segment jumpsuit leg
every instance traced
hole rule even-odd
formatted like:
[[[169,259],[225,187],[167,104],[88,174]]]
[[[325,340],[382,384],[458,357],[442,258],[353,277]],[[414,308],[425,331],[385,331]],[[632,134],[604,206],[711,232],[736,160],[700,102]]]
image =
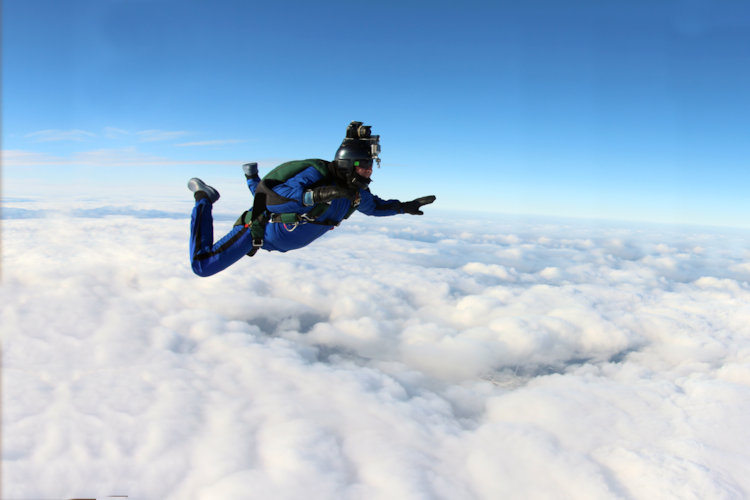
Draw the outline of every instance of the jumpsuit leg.
[[[213,229],[212,204],[206,199],[202,199],[197,202],[192,211],[191,224],[190,249],[191,265],[195,274],[204,277],[210,276],[224,270],[247,254],[252,248],[252,236],[250,228],[243,225],[234,226],[231,231],[216,243],[213,242]]]

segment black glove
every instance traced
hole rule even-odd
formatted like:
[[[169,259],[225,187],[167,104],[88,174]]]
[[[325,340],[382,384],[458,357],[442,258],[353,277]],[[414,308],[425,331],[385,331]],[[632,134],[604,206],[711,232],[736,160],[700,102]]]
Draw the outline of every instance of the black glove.
[[[416,198],[415,200],[407,202],[403,202],[401,205],[403,212],[407,214],[418,215],[423,215],[423,212],[419,209],[423,206],[434,202],[437,198],[433,195]]]
[[[358,190],[337,186],[321,186],[308,191],[312,196],[312,204],[325,203],[329,202],[335,199],[345,198],[352,199],[356,196]]]

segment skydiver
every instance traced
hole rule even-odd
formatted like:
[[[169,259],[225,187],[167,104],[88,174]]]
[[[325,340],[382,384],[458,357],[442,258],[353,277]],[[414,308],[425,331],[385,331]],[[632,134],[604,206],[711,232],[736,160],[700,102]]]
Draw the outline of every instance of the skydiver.
[[[246,255],[253,257],[259,249],[284,252],[304,247],[334,228],[356,211],[372,216],[388,216],[400,214],[424,215],[420,207],[436,201],[433,195],[418,198],[412,201],[383,200],[369,191],[374,160],[380,163],[379,135],[371,135],[371,127],[358,122],[351,122],[333,161],[314,159],[291,161],[278,166],[261,179],[258,174],[257,163],[246,163],[243,168],[248,187],[254,196],[253,207],[241,215],[229,233],[214,244],[212,206],[220,197],[218,191],[197,178],[189,179],[188,188],[194,193],[195,203],[191,219],[190,254],[192,269],[199,276],[206,277],[220,272]]]

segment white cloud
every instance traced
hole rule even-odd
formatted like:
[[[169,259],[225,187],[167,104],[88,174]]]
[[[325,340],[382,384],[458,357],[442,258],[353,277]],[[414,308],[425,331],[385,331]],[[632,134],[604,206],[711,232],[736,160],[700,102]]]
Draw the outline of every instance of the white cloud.
[[[135,132],[140,141],[145,142],[169,141],[191,134],[187,131],[167,131],[154,129]]]
[[[186,131],[168,131],[156,129],[151,129],[134,132],[114,127],[105,127],[103,135],[109,139],[120,139],[134,136],[141,142],[158,142],[175,140],[192,134],[192,132]],[[175,144],[175,146],[182,147],[205,146],[212,146],[241,143],[247,141],[238,139],[219,139],[217,140],[208,140],[187,142]]]
[[[60,164],[66,162],[65,158],[44,153],[20,150],[2,150],[1,162],[5,166],[39,166]]]
[[[94,150],[77,152],[64,156],[53,155],[31,151],[17,150],[2,150],[2,166],[11,167],[59,166],[89,166],[100,167],[147,166],[156,166],[203,165],[207,164],[216,165],[227,165],[236,166],[241,164],[241,160],[216,160],[212,159],[198,160],[183,160],[141,152],[133,146],[118,148],[103,148]]]
[[[110,139],[118,139],[129,136],[130,132],[126,130],[115,127],[108,127],[110,126],[104,128],[104,136]]]
[[[21,498],[125,494],[135,498],[653,498],[742,498],[750,495],[747,413],[750,409],[750,296],[742,235],[617,228],[598,230],[554,221],[543,226],[499,220],[474,224],[432,215],[372,219],[357,215],[310,247],[288,254],[261,253],[214,277],[201,280],[190,273],[187,256],[187,207],[185,219],[131,217],[89,202],[84,208],[48,201],[18,203],[16,207],[49,211],[51,219],[5,219],[0,322],[4,349],[4,496]],[[229,228],[231,221],[216,222],[217,236]]]
[[[37,142],[46,142],[69,141],[82,142],[97,137],[95,133],[77,129],[69,130],[48,129],[30,133],[25,135],[26,138],[31,139]]]
[[[70,162],[74,164],[102,166],[145,165],[148,164],[164,164],[171,161],[167,158],[140,152],[134,147],[125,147],[123,148],[101,149],[76,153],[70,158]]]

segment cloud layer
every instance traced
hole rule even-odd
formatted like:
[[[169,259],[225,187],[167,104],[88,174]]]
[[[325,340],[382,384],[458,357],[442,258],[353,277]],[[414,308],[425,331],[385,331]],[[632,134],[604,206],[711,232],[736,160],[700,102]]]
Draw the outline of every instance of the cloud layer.
[[[423,217],[355,218],[310,247],[286,255],[263,253],[207,280],[191,275],[187,259],[188,222],[161,207],[116,208],[94,204],[47,212],[44,207],[24,200],[4,209],[1,326],[3,338],[3,496],[18,498],[127,494],[132,498],[653,498],[743,498],[750,494],[747,416],[750,412],[750,273],[745,233],[677,228],[607,226],[551,220]],[[217,222],[217,234],[229,228],[228,213]]]

